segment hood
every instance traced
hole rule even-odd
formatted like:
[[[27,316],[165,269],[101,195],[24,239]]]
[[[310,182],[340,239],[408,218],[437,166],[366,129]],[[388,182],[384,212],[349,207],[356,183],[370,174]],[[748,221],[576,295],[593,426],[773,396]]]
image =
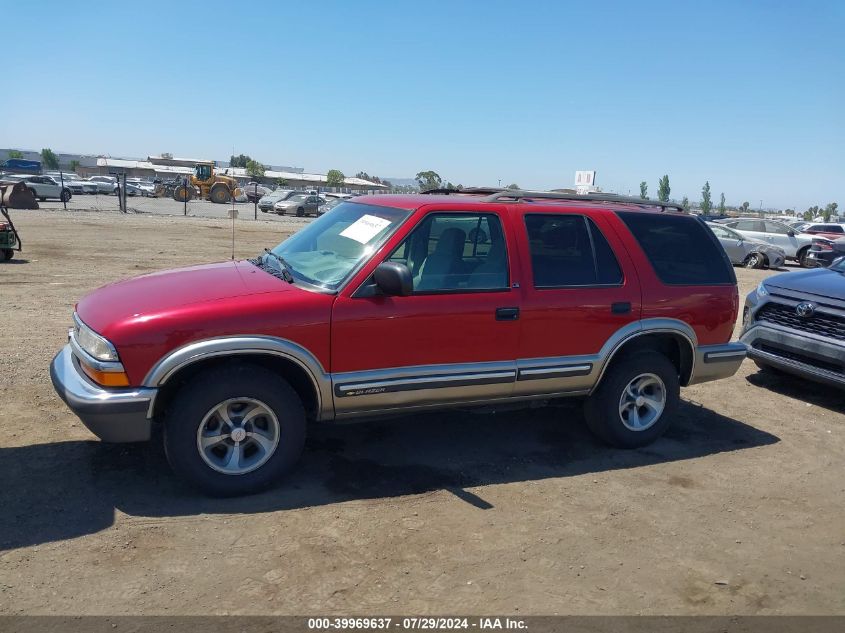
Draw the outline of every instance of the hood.
[[[806,271],[784,273],[771,277],[764,282],[765,286],[773,288],[781,288],[796,292],[816,295],[836,299],[845,300],[845,273],[839,272],[825,268],[820,268]]]
[[[166,318],[182,311],[186,306],[271,293],[305,292],[272,276],[246,261],[238,261],[196,266],[170,270],[149,274],[104,286],[85,296],[77,305],[77,312],[82,320],[97,332],[107,336],[110,329],[133,322],[145,322],[159,318]]]

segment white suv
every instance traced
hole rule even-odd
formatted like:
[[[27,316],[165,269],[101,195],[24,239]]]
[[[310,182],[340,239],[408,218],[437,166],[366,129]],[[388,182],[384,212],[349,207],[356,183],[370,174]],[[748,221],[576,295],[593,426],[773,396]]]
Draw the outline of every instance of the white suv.
[[[4,175],[1,179],[19,181],[25,183],[35,197],[40,201],[44,201],[50,198],[58,199],[64,202],[68,201],[72,196],[72,192],[68,187],[62,188],[60,184],[51,177],[44,175]]]
[[[807,259],[807,254],[812,243],[812,235],[800,233],[788,225],[779,221],[756,218],[740,218],[721,223],[733,229],[744,236],[770,243],[783,249],[787,258],[798,261],[802,265],[809,268],[810,264]]]

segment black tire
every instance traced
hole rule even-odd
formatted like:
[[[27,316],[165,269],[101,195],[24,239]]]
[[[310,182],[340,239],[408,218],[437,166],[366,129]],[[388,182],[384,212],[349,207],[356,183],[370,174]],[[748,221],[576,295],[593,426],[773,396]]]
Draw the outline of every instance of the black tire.
[[[2,256],[3,254],[3,259],[4,261],[8,261],[12,259],[15,252],[11,249],[3,249]]]
[[[168,407],[164,420],[164,446],[168,461],[175,472],[206,493],[215,496],[231,496],[255,493],[273,484],[296,464],[303,450],[306,432],[306,418],[302,402],[288,382],[276,374],[259,366],[245,363],[201,372],[181,388]],[[219,404],[232,398],[250,398],[265,404],[276,416],[280,428],[278,445],[267,461],[252,471],[242,474],[226,474],[216,471],[203,460],[197,445],[199,427],[208,413]]]
[[[60,200],[63,202],[67,202],[71,200],[72,194],[69,189],[64,189],[61,193]],[[41,199],[44,200],[44,198]]]
[[[178,202],[182,202],[183,203],[192,199],[192,194],[190,189],[182,185],[178,185],[174,190],[173,195],[173,199]]]
[[[303,208],[301,207],[299,208],[297,208],[296,215],[298,217],[303,217],[305,216],[305,212]]]
[[[806,246],[796,253],[796,258],[800,266],[806,268],[810,268],[814,266],[810,261],[807,256],[811,247]]]
[[[598,438],[611,445],[620,448],[637,448],[650,444],[663,434],[670,424],[679,400],[679,379],[676,367],[663,354],[653,351],[642,351],[613,362],[596,390],[587,400],[584,407],[585,417],[589,428]],[[627,428],[620,412],[621,399],[627,387],[634,379],[643,374],[651,374],[659,378],[664,387],[665,401],[663,410],[652,424],[642,430],[634,430]]]
[[[227,186],[223,184],[215,184],[211,189],[209,195],[210,200],[214,203],[223,204],[229,203],[231,200],[231,195]]]
[[[758,269],[762,269],[765,265],[767,260],[763,254],[759,253],[750,253],[747,257],[744,263],[746,267],[751,268]]]

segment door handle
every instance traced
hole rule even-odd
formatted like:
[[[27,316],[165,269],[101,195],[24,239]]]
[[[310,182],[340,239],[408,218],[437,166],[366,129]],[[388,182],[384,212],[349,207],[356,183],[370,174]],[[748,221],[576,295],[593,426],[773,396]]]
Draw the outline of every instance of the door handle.
[[[614,314],[626,314],[631,312],[632,306],[630,302],[616,302],[611,305],[611,312]]]
[[[502,307],[496,309],[495,316],[497,321],[516,321],[519,317],[519,307]]]

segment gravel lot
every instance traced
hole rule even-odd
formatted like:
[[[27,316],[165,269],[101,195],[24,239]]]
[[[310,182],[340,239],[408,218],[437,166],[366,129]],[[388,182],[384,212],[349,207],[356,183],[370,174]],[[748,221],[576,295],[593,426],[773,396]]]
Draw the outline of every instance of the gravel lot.
[[[112,446],[99,443],[55,396],[49,381],[48,362],[65,341],[73,304],[87,291],[112,280],[158,269],[229,258],[232,224],[224,219],[42,210],[12,212],[26,246],[21,258],[0,266],[5,334],[0,370],[0,614],[266,614],[483,613],[542,614],[845,614],[845,405],[841,394],[804,381],[763,376],[748,360],[735,378],[685,389],[677,422],[667,436],[646,449],[627,452],[603,448],[587,432],[574,404],[520,411],[439,413],[341,426],[318,425],[312,429],[301,468],[276,489],[247,499],[217,500],[202,498],[170,476],[159,444]],[[247,257],[277,242],[303,220],[237,221],[236,257]],[[743,294],[771,272],[738,270]]]

